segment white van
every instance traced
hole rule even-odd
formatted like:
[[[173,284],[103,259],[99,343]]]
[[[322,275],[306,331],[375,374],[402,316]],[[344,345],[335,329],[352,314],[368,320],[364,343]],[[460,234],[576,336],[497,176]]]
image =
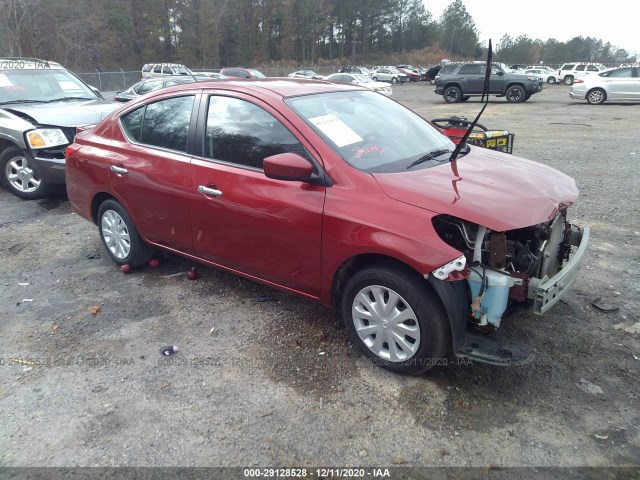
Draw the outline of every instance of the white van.
[[[191,71],[185,66],[181,64],[171,63],[152,63],[144,65],[141,71],[141,78],[173,76],[178,75],[192,75]]]

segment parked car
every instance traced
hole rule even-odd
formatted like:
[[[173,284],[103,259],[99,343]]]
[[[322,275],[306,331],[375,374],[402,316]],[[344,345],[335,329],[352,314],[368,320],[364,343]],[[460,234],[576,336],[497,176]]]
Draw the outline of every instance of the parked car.
[[[232,67],[234,68],[223,68],[220,73],[228,77],[249,78],[265,78],[264,74],[256,69],[246,68]]]
[[[375,81],[366,75],[360,74],[354,74],[338,73],[327,76],[324,80],[335,82],[337,81],[342,82],[360,85],[366,88],[368,88],[391,98],[392,95],[392,87],[386,83]]]
[[[545,82],[551,84],[555,84],[557,80],[556,81],[557,74],[554,72],[550,72],[544,69],[538,68],[533,68],[524,70],[524,74],[529,75],[535,75],[539,77],[543,83]]]
[[[378,67],[373,71],[372,76],[372,80],[377,81],[389,82],[393,84],[406,82],[408,78],[405,74],[389,67]]]
[[[402,67],[397,66],[396,68],[401,72],[407,75],[409,81],[417,82],[420,81],[420,74],[416,71],[412,69],[408,68]]]
[[[143,66],[141,70],[141,78],[175,76],[192,75],[192,72],[185,66],[181,64],[171,63],[150,63]]]
[[[288,79],[189,84],[159,90],[124,105],[97,126],[78,133],[74,143],[67,148],[67,192],[73,211],[95,224],[107,253],[117,265],[146,265],[156,249],[166,250],[339,309],[354,343],[377,364],[397,372],[414,373],[428,369],[452,352],[459,356],[501,364],[527,363],[533,356],[532,349],[514,348],[466,328],[475,326],[495,333],[509,304],[526,306],[541,315],[567,294],[585,258],[589,232],[569,224],[568,211],[579,195],[574,180],[551,167],[503,153],[467,145],[451,160],[454,144],[423,118],[394,101],[360,86]]]
[[[368,68],[363,66],[345,65],[339,69],[338,73],[346,73],[361,74],[369,76],[372,76],[373,72],[372,70]]]
[[[479,96],[483,94],[486,66],[485,62],[466,62],[462,63],[451,63],[444,65],[436,77],[434,93],[442,96],[447,103],[454,103],[468,100],[472,96]],[[493,63],[491,69],[489,88],[489,94],[500,97],[504,96],[508,102],[513,103],[523,102],[542,89],[542,83],[536,75],[511,74],[505,64]]]
[[[293,78],[314,79],[323,79],[324,77],[316,73],[315,71],[311,70],[299,70],[288,75],[289,78]]]
[[[194,70],[192,71],[195,76],[205,76],[210,78],[211,79],[218,79],[221,80],[230,78],[218,72],[206,71],[198,70]]]
[[[606,67],[597,63],[591,63],[574,62],[563,64],[557,72],[557,81],[562,82],[567,85],[571,85],[575,78],[581,78],[587,75],[600,72],[606,70]]]
[[[598,74],[586,76],[582,78],[575,79],[571,87],[570,96],[573,99],[587,100],[589,104],[601,104],[607,101],[640,101],[640,76],[638,67],[625,67],[607,70]]]
[[[65,148],[72,142],[78,126],[97,122],[117,107],[116,103],[105,100],[98,90],[88,85],[58,63],[31,58],[0,58],[0,180],[3,186],[15,195],[24,199],[33,199],[45,196],[58,186],[63,186],[65,181]]]
[[[127,89],[116,93],[114,100],[118,102],[127,102],[144,94],[163,88],[180,84],[193,82],[196,81],[207,81],[212,79],[209,77],[200,74],[196,76],[192,76],[165,78],[151,78],[143,79]]]

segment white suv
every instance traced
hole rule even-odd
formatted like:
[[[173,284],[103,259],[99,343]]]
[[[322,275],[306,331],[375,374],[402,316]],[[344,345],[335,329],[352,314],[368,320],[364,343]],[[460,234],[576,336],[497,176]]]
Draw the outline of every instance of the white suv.
[[[572,85],[575,78],[579,78],[589,74],[598,73],[605,70],[606,67],[597,63],[575,62],[571,63],[566,63],[561,66],[557,73],[557,81],[562,82],[567,85]]]
[[[144,65],[141,71],[141,78],[156,77],[161,77],[179,75],[192,75],[191,71],[185,66],[181,64],[169,63],[151,63]]]

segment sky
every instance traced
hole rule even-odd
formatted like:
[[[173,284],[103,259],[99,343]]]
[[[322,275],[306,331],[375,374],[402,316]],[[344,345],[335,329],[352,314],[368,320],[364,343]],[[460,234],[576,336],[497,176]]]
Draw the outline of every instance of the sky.
[[[519,35],[528,35],[532,40],[539,39],[544,41],[551,38],[564,42],[577,36],[590,37],[609,42],[615,47],[624,49],[631,55],[640,55],[640,36],[638,30],[637,4],[632,0],[608,0],[604,2],[580,2],[565,0],[536,0],[527,2],[522,0],[462,0],[467,11],[474,20],[481,42],[485,47],[490,37],[494,46],[508,33],[514,41]],[[432,15],[435,20],[439,20],[440,16],[453,0],[423,0],[425,7]]]

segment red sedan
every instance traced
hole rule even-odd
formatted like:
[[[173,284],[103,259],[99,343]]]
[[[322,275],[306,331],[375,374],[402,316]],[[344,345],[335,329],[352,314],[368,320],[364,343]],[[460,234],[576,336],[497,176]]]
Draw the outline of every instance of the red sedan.
[[[425,371],[453,351],[456,355],[494,363],[525,363],[532,358],[529,351],[470,333],[473,323],[486,331],[496,330],[509,303],[527,304],[537,313],[543,313],[560,299],[575,280],[586,250],[588,231],[568,224],[567,211],[579,194],[572,178],[541,164],[473,146],[463,149],[458,159],[451,159],[455,145],[424,119],[390,99],[364,88],[318,81],[262,79],[189,84],[162,90],[128,103],[94,127],[81,131],[67,151],[67,189],[73,210],[96,224],[105,248],[116,264],[136,266],[149,262],[154,249],[163,249],[338,308],[355,343],[375,362],[395,372]]]

